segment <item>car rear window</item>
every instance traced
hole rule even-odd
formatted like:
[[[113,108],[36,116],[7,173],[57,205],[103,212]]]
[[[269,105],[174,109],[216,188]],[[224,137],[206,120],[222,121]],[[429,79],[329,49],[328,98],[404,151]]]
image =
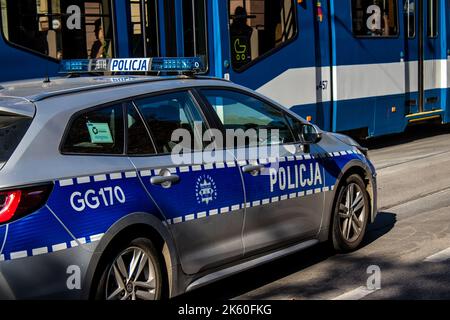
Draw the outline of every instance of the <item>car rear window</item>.
[[[124,125],[122,103],[116,105],[100,108],[82,113],[74,119],[67,134],[65,142],[62,148],[62,152],[68,154],[85,154],[108,155],[119,155],[124,153]]]
[[[6,163],[24,136],[30,125],[32,120],[31,118],[0,112],[0,168]]]

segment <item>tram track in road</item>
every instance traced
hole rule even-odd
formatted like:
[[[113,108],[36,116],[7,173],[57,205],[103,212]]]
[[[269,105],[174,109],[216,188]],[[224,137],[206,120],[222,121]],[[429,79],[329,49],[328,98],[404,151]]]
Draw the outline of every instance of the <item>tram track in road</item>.
[[[429,137],[424,137],[404,144],[392,145],[385,148],[376,149],[370,152],[371,159],[377,169],[378,177],[378,208],[382,211],[419,199],[425,201],[430,196],[446,190],[450,187],[450,133],[446,132],[441,134]]]
[[[395,212],[395,208],[405,205],[406,205],[419,200],[422,201],[427,201],[429,197],[437,195],[442,193],[446,193],[448,191],[450,194],[450,186],[445,188],[434,191],[427,193],[417,195],[411,198],[408,198],[402,201],[393,204],[388,207],[381,207],[377,210],[381,211],[389,211],[394,210]],[[449,207],[450,205],[450,198],[447,199],[449,199],[448,204]]]
[[[449,150],[441,152],[435,153],[434,153],[416,157],[396,163],[391,164],[378,167],[375,168],[379,171],[379,172],[386,169],[398,166],[400,166],[417,161],[418,161],[431,158],[432,157],[443,156],[441,155],[449,154],[450,156],[450,150]]]

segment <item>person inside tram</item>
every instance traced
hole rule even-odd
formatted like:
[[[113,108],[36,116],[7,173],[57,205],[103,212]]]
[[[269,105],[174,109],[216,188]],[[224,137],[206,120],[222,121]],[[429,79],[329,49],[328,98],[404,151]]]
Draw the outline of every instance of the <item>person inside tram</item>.
[[[104,33],[102,25],[101,19],[97,19],[95,22],[95,31],[96,40],[93,44],[91,50],[90,58],[93,59],[105,58],[105,49],[106,41],[105,43]]]
[[[248,15],[246,9],[241,6],[238,6],[235,11],[233,18],[233,21],[230,27],[231,43],[233,65],[238,68],[247,64],[252,60],[251,47],[251,37],[253,32],[253,28],[248,25]]]

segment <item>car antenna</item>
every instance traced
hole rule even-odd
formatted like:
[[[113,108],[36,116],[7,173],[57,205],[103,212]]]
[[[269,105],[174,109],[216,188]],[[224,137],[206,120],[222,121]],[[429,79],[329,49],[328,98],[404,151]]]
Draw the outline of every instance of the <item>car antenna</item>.
[[[48,66],[48,62],[46,62],[46,68],[45,77],[43,83],[46,84],[51,83],[50,76],[49,78]]]

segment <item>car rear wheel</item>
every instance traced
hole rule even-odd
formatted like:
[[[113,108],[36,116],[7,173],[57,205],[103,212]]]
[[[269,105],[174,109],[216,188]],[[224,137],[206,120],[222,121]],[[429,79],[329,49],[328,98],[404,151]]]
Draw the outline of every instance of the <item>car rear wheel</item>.
[[[366,232],[369,217],[370,207],[369,195],[366,189],[364,182],[360,176],[356,175],[352,175],[346,179],[345,183],[341,185],[338,190],[334,210],[334,215],[332,231],[332,241],[334,249],[340,252],[350,252],[356,250],[361,244]]]
[[[100,300],[158,300],[162,298],[163,279],[161,265],[157,252],[150,240],[144,238],[140,238],[134,240],[123,246],[113,254],[104,268],[96,296]]]

